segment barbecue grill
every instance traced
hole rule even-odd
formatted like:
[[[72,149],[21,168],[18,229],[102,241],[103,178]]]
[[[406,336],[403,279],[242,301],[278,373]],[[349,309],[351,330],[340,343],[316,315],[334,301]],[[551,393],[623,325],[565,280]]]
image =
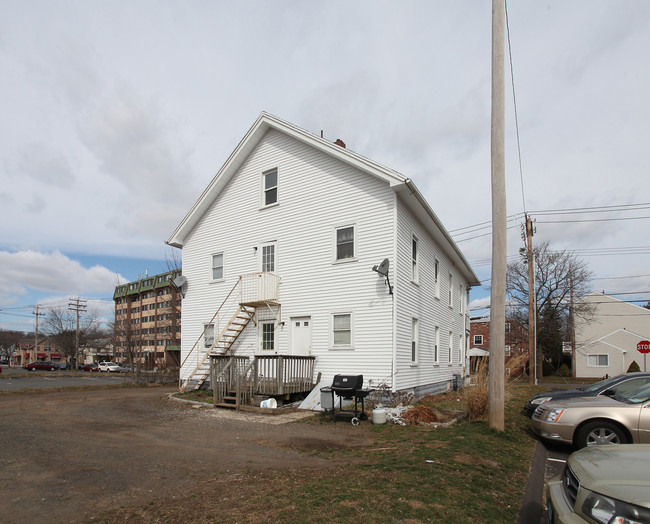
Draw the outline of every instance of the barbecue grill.
[[[345,375],[339,374],[335,375],[331,386],[321,388],[321,392],[327,394],[331,394],[331,402],[332,418],[334,422],[337,417],[350,417],[352,425],[358,425],[361,420],[368,420],[364,410],[364,399],[375,389],[363,389],[363,375]],[[342,399],[353,400],[354,410],[342,410]],[[339,395],[339,408],[337,412],[334,400],[335,395]],[[359,400],[361,403],[361,412],[358,411],[358,406]]]

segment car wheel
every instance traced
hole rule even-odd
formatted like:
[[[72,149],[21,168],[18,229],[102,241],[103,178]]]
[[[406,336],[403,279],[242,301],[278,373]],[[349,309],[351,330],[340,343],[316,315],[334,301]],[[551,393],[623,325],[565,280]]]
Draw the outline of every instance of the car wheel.
[[[619,444],[625,444],[628,440],[624,432],[620,427],[613,423],[605,421],[596,421],[585,424],[579,431],[576,440],[579,448],[596,445]]]

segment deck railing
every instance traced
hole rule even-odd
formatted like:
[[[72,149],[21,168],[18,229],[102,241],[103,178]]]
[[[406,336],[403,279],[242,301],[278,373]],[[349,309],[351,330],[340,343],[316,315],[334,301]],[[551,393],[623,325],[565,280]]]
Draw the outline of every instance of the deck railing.
[[[257,304],[270,303],[275,304],[279,302],[279,286],[281,278],[278,274],[264,272],[241,275],[241,280],[240,297],[239,302],[242,304]]]
[[[314,385],[313,380],[315,357],[311,356],[269,355],[256,355],[252,362],[248,357],[242,356],[220,355],[211,355],[211,384],[215,404],[222,403],[228,397],[236,396],[238,404],[250,400],[253,395],[281,395],[311,391]]]

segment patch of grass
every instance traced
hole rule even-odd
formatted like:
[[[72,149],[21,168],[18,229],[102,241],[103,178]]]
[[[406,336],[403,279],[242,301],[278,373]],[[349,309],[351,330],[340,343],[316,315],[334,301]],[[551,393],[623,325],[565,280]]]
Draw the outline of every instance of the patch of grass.
[[[213,404],[213,392],[206,390],[192,390],[194,391],[189,391],[175,394],[174,396],[180,399],[207,403],[208,404]]]
[[[243,469],[192,484],[179,485],[173,497],[158,496],[154,505],[119,509],[105,518],[109,521],[128,520],[132,522],[273,522],[312,523],[327,521],[341,523],[374,522],[461,522],[494,523],[515,522],[521,503],[536,442],[529,430],[529,419],[520,411],[528,397],[540,388],[519,385],[511,387],[505,410],[506,428],[504,432],[493,431],[484,421],[458,423],[450,427],[437,429],[424,425],[360,425],[357,430],[367,432],[373,445],[364,449],[311,451],[328,460],[330,465],[322,468],[289,467],[275,470]],[[440,404],[458,406],[454,394],[440,396]],[[426,402],[435,409],[438,403],[431,397]],[[295,433],[300,434],[300,423],[295,423]]]

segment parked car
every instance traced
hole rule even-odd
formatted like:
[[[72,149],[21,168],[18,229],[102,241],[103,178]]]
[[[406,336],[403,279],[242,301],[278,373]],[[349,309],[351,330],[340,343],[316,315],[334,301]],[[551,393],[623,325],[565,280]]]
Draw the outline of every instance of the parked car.
[[[100,372],[120,372],[119,367],[116,363],[112,362],[100,362],[98,367]]]
[[[58,369],[61,370],[68,370],[72,369],[72,364],[69,362],[60,362],[56,363]]]
[[[647,471],[647,465],[650,461],[650,445],[628,445],[626,446],[602,446],[586,448],[573,453],[568,459],[564,472],[550,480],[547,485],[547,523],[650,523],[650,478]]]
[[[650,373],[626,373],[603,380],[586,387],[574,389],[546,391],[533,396],[529,400],[524,408],[524,412],[530,417],[537,407],[541,404],[551,401],[571,398],[603,395],[608,396],[618,395],[638,388],[646,384],[650,384]]]
[[[127,363],[126,362],[119,365],[119,371],[122,373],[128,373],[133,372],[133,367]]]
[[[606,444],[650,443],[650,385],[646,385],[638,389],[612,397],[602,396],[567,399],[547,402],[538,406],[532,417],[532,429],[539,436],[547,440],[572,444],[580,448],[587,446]]]
[[[79,370],[86,371],[95,372],[99,372],[99,368],[97,364],[95,363],[92,363],[88,364],[84,364],[79,366]]]
[[[43,370],[47,370],[52,371],[56,369],[56,364],[50,361],[35,361],[24,365],[23,368],[30,371]]]

